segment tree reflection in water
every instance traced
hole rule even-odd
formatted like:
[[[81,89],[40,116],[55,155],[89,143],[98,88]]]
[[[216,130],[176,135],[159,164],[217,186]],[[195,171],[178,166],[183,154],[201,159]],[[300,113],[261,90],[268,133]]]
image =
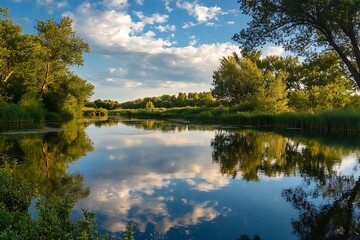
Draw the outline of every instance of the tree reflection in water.
[[[299,218],[292,220],[294,231],[301,239],[360,239],[360,178],[356,178],[354,175],[346,176],[339,175],[333,176],[328,175],[324,182],[314,181],[315,187],[311,186],[312,179],[304,178],[305,185],[283,190],[283,197],[293,205],[300,213]]]
[[[219,163],[221,173],[234,178],[239,174],[246,180],[259,180],[259,174],[271,177],[297,175],[303,176],[303,185],[283,190],[282,196],[300,212],[298,219],[292,219],[293,231],[301,239],[360,239],[360,179],[357,172],[359,166],[355,166],[352,175],[343,175],[335,169],[340,166],[343,156],[352,153],[354,149],[325,146],[314,140],[292,138],[288,139],[274,133],[251,131],[231,132],[218,131],[211,143],[213,150],[213,162]]]
[[[83,176],[77,173],[69,174],[67,170],[69,164],[83,156],[88,152],[93,150],[92,143],[85,133],[82,122],[73,121],[60,126],[65,130],[58,132],[54,132],[43,134],[0,135],[0,155],[7,156],[5,160],[10,159],[16,159],[20,165],[19,166],[16,173],[35,185],[39,191],[39,195],[46,201],[67,198],[73,203],[89,195],[89,188],[84,188],[83,184],[84,180]]]

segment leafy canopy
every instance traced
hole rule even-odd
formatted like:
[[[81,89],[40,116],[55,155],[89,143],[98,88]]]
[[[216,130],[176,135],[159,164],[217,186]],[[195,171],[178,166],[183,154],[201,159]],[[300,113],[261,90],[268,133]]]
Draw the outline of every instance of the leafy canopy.
[[[245,52],[249,52],[262,46],[269,42],[284,46],[285,49],[304,55],[313,53],[317,51],[326,51],[331,50],[336,52],[343,62],[354,79],[358,87],[360,86],[360,51],[359,46],[360,42],[360,1],[356,0],[280,0],[239,0],[240,8],[244,14],[252,16],[252,19],[247,28],[234,35],[233,40],[237,41]]]

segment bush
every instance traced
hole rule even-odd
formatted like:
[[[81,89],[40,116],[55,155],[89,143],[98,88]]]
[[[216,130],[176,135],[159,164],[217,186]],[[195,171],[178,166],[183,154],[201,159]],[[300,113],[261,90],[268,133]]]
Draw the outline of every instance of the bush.
[[[16,164],[13,168],[6,163],[4,168],[0,169],[0,239],[61,239],[107,239],[107,236],[101,236],[97,231],[95,225],[95,215],[87,210],[83,210],[84,219],[80,219],[76,221],[70,221],[71,212],[74,203],[67,199],[39,199],[37,206],[38,216],[36,220],[27,212],[32,199],[36,196],[36,188],[24,179],[16,176]]]

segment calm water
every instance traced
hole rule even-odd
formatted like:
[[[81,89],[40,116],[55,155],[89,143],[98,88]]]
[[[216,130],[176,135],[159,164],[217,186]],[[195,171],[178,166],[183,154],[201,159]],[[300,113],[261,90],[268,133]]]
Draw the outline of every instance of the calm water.
[[[278,133],[264,130],[242,129],[181,124],[150,120],[113,120],[93,123],[69,123],[63,126],[64,131],[37,134],[24,131],[20,134],[0,134],[0,159],[19,159],[21,174],[39,183],[40,194],[46,197],[54,196],[68,196],[77,202],[74,212],[75,217],[81,214],[81,208],[88,208],[97,214],[98,227],[103,232],[108,232],[111,238],[122,239],[127,225],[135,222],[136,239],[236,239],[245,234],[252,238],[257,235],[264,239],[360,239],[360,198],[359,161],[360,137],[343,135],[325,136],[291,131]]]

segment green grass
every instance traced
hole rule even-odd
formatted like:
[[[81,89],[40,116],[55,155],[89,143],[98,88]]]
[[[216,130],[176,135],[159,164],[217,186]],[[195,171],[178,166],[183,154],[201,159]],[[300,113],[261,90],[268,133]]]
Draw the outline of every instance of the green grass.
[[[326,111],[318,114],[310,113],[283,113],[279,114],[263,113],[239,112],[231,108],[206,108],[187,107],[183,108],[161,109],[152,109],[151,111],[143,109],[120,109],[109,111],[109,115],[120,115],[132,117],[170,119],[174,118],[206,123],[228,124],[232,124],[244,126],[273,126],[281,128],[291,128],[306,129],[318,131],[335,132],[360,132],[360,110],[340,110]]]
[[[20,106],[15,104],[8,104],[0,107],[0,122],[18,123],[23,122],[40,122],[44,121],[45,117],[45,111],[42,109],[23,107]]]

